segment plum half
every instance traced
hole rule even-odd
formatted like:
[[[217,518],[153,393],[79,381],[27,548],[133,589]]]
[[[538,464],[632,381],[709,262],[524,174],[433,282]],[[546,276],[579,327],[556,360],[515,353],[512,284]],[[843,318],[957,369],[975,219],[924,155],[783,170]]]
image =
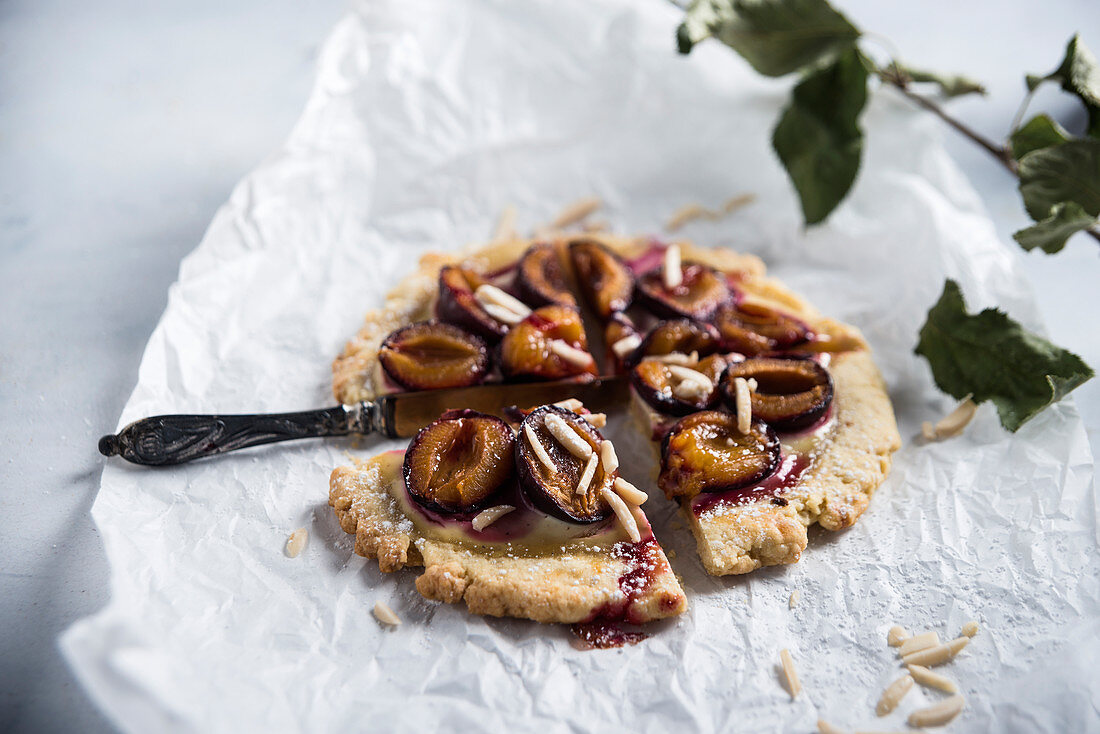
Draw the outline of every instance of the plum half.
[[[597,241],[585,239],[572,242],[568,248],[579,286],[586,300],[599,318],[605,322],[615,314],[623,312],[631,305],[635,284],[633,272],[619,256]]]
[[[650,270],[637,279],[637,296],[655,314],[664,318],[684,317],[702,321],[708,321],[718,308],[730,299],[731,293],[725,277],[712,268],[699,263],[684,261],[681,266],[682,276],[680,284],[668,289],[665,283],[663,269],[660,267]]]
[[[718,382],[727,365],[727,360],[724,356],[716,354],[707,357],[692,366],[669,364],[650,359],[644,359],[631,370],[631,383],[638,395],[655,410],[666,415],[681,416],[713,407],[719,398]]]
[[[737,417],[726,412],[704,411],[687,416],[676,423],[663,440],[661,471],[658,484],[668,497],[692,497],[703,492],[719,492],[749,487],[762,481],[775,472],[780,463],[781,449],[779,440],[773,429],[761,421],[754,421],[746,434],[738,430]]]
[[[449,265],[442,268],[439,275],[436,314],[440,320],[455,325],[480,337],[491,343],[495,343],[501,339],[508,330],[508,325],[494,318],[484,309],[475,296],[476,289],[486,282],[474,271],[454,265]]]
[[[518,445],[515,455],[516,470],[520,486],[533,505],[551,515],[571,522],[590,523],[606,519],[611,514],[611,508],[602,496],[602,489],[611,489],[615,480],[615,472],[606,472],[598,460],[603,439],[599,432],[585,420],[572,412],[557,406],[544,406],[528,414],[521,425],[517,438]],[[580,457],[562,442],[547,424],[547,420],[564,422],[566,430],[572,432],[583,445],[587,445],[591,456],[598,457],[595,469],[588,484],[578,492],[578,486],[585,473],[588,457]]]
[[[482,339],[451,324],[430,321],[416,323],[392,332],[382,343],[378,353],[378,358],[385,372],[392,380],[408,390],[425,390],[468,386],[480,383],[488,372],[490,365],[488,347]]]
[[[715,314],[714,323],[724,342],[726,350],[739,352],[748,356],[785,349],[804,343],[811,337],[811,331],[805,323],[793,317],[761,304],[746,303],[734,304],[723,305]]]
[[[636,364],[645,357],[660,356],[676,353],[688,355],[695,351],[699,356],[706,356],[715,353],[721,345],[719,334],[713,326],[702,322],[689,319],[674,319],[660,322],[648,332],[632,356],[626,360],[628,365]]]
[[[588,350],[588,344],[580,313],[575,307],[552,305],[537,309],[512,328],[500,343],[500,363],[503,374],[510,379],[552,380],[585,375],[590,379],[597,375],[597,365]]]
[[[535,306],[543,306],[553,304],[568,306],[576,306],[576,300],[568,288],[561,260],[557,248],[550,244],[542,243],[531,246],[519,261],[516,274],[516,286],[523,300]]]
[[[761,419],[779,430],[786,431],[798,430],[814,424],[827,414],[833,398],[833,382],[828,371],[812,359],[755,357],[730,365],[722,377],[720,385],[724,402],[736,411],[734,380],[738,377],[755,380],[757,384],[751,396],[752,417]]]
[[[427,507],[446,512],[468,512],[483,506],[515,473],[515,438],[510,427],[498,418],[471,410],[451,410],[418,432],[405,454],[403,472],[409,494],[418,502]]]

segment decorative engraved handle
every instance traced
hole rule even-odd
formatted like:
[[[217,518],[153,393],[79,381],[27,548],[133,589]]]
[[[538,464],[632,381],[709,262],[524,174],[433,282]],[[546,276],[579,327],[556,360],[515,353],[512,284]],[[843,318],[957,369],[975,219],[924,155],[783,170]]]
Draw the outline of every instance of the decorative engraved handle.
[[[345,405],[319,410],[279,414],[225,415],[166,415],[149,417],[129,424],[118,434],[101,437],[98,450],[105,456],[118,455],[131,462],[146,465],[171,465],[247,447],[295,439],[347,435],[353,433],[367,434],[382,430],[380,410],[375,403],[365,402],[354,405]]]

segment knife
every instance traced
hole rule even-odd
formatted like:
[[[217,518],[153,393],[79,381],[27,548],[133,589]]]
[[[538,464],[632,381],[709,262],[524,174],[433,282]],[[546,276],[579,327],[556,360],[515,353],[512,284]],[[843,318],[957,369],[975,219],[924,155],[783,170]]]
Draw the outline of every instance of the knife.
[[[142,419],[128,425],[117,434],[102,436],[97,447],[104,456],[119,456],[132,463],[154,466],[172,465],[248,447],[294,439],[379,434],[388,438],[410,437],[449,409],[467,408],[499,416],[510,406],[531,407],[571,398],[578,398],[588,407],[600,407],[623,401],[628,391],[628,381],[622,376],[602,378],[586,383],[565,380],[552,382],[494,385],[392,394],[355,404],[294,413],[219,415],[161,415]]]

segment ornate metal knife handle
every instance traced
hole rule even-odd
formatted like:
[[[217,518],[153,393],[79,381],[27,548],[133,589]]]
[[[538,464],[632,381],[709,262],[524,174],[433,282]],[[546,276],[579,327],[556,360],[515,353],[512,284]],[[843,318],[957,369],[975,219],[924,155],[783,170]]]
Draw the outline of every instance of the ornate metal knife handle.
[[[382,430],[382,416],[378,405],[369,401],[353,405],[342,405],[320,410],[278,414],[212,415],[166,415],[149,417],[130,424],[116,435],[107,435],[101,438],[98,445],[99,451],[106,456],[118,455],[131,462],[146,465],[171,465],[247,447],[295,439],[348,435],[353,433],[368,434]]]

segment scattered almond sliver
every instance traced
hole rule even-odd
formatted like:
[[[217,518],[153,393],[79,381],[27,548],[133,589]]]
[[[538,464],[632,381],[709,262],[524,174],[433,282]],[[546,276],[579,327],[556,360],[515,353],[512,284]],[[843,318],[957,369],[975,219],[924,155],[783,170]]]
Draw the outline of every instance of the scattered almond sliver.
[[[720,210],[711,210],[697,203],[693,203],[685,205],[676,210],[664,226],[667,231],[674,231],[691,222],[700,219],[715,221],[731,213],[753,201],[755,196],[750,193],[733,197],[725,202]]]
[[[394,626],[399,626],[402,622],[396,613],[383,601],[379,601],[374,605],[373,612],[375,617],[384,624]]]
[[[797,588],[790,593],[788,601],[788,605],[789,609],[793,609],[799,601],[800,597],[800,592]]]
[[[958,403],[954,410],[934,425],[929,422],[922,423],[922,433],[925,439],[931,441],[958,436],[972,419],[977,409],[977,404],[972,401],[972,395],[968,395]]]
[[[611,474],[619,468],[619,461],[614,447],[611,441],[605,439],[601,444],[600,449],[601,463],[606,474]]]
[[[934,688],[949,693],[957,693],[958,689],[954,682],[944,676],[938,674],[923,666],[917,665],[908,665],[908,670],[916,682],[924,686]]]
[[[473,529],[479,532],[492,524],[505,515],[513,511],[516,507],[509,505],[498,505],[484,510],[474,517],[471,524]]]
[[[689,367],[677,364],[667,364],[666,367],[672,375],[682,382],[692,382],[708,392],[714,389],[714,384],[705,374]]]
[[[934,631],[930,631],[914,636],[910,637],[902,642],[898,651],[899,655],[903,656],[936,646],[941,644],[938,634]]]
[[[979,623],[976,621],[969,621],[962,626],[961,635],[970,638],[975,637],[979,631]]]
[[[664,254],[663,269],[662,273],[664,284],[667,289],[672,289],[681,285],[683,277],[681,253],[680,245],[676,244],[671,244],[667,246]]]
[[[845,730],[835,726],[821,719],[818,719],[817,724],[819,734],[849,734]]]
[[[638,347],[641,343],[641,337],[636,334],[630,334],[616,341],[612,346],[612,350],[619,359],[624,359]]]
[[[698,353],[694,351],[689,354],[679,353],[675,352],[663,355],[646,356],[645,360],[671,365],[689,366],[698,363]]]
[[[794,664],[793,659],[787,649],[780,650],[780,657],[782,669],[786,685],[792,699],[795,699],[801,690],[801,687]]]
[[[551,229],[562,229],[582,221],[602,207],[602,201],[596,197],[587,197],[578,200],[567,206],[560,212],[550,225]]]
[[[547,470],[553,473],[557,471],[557,469],[548,453],[531,426],[528,424],[524,424],[524,433],[533,450],[537,457]]]
[[[608,502],[615,514],[619,522],[633,543],[640,542],[641,536],[636,521],[630,509],[619,495],[605,487],[601,491],[602,496]]]
[[[490,284],[481,284],[474,292],[475,299],[484,307],[492,305],[513,313],[523,318],[531,313],[531,309],[521,301],[499,288]]]
[[[914,680],[910,675],[906,674],[889,685],[884,691],[876,707],[876,714],[881,717],[886,715],[893,711],[908,692],[912,688]]]
[[[933,667],[948,662],[969,643],[970,638],[963,636],[939,646],[925,649],[903,656],[903,661],[908,665],[919,665],[927,667]]]
[[[480,305],[486,313],[495,320],[508,325],[514,325],[520,323],[525,317],[498,305],[490,303],[484,303]]]
[[[892,647],[898,647],[911,637],[911,634],[904,628],[899,625],[893,625],[888,632],[887,639],[888,645]]]
[[[572,412],[577,412],[583,408],[583,404],[579,399],[573,398],[569,398],[552,404],[555,406],[563,408]]]
[[[607,418],[606,413],[577,413],[581,418],[585,420],[595,428],[599,429],[606,426]]]
[[[555,339],[549,342],[549,347],[551,352],[565,361],[579,367],[583,367],[587,366],[592,362],[592,358],[590,354],[584,350],[576,348],[561,340]]]
[[[593,451],[589,456],[581,475],[578,480],[575,490],[575,494],[585,494],[588,490],[595,475],[596,469],[599,463],[599,456]]]
[[[743,434],[747,434],[751,430],[752,422],[751,395],[749,386],[746,380],[742,377],[738,377],[734,380],[738,430]]]
[[[550,433],[575,457],[586,460],[592,453],[592,446],[578,434],[561,416],[550,413],[545,417],[545,425]]]
[[[288,557],[293,558],[297,557],[304,548],[308,540],[308,531],[304,528],[298,528],[291,533],[288,538],[285,547],[285,552]]]
[[[960,695],[955,695],[932,706],[915,711],[908,716],[908,723],[914,727],[941,726],[950,722],[960,713],[965,704],[964,698]]]
[[[648,494],[636,487],[626,480],[621,477],[617,477],[613,485],[616,493],[629,504],[639,506],[645,503],[648,499]]]

